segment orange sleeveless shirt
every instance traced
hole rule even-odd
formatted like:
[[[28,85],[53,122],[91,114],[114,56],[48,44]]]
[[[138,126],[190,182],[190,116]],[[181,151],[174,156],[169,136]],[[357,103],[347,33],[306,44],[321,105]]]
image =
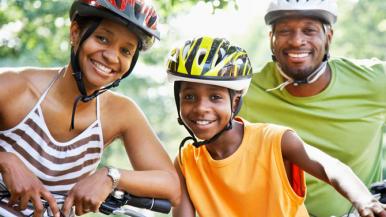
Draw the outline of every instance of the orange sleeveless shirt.
[[[187,189],[191,200],[199,216],[204,217],[249,217],[253,216],[272,217],[308,216],[303,204],[304,200],[305,190],[304,172],[295,165],[292,166],[292,171],[293,180],[292,187],[288,180],[281,152],[281,140],[283,133],[290,129],[281,126],[270,124],[253,124],[241,119],[237,120],[244,122],[244,135],[242,141],[238,150],[230,156],[221,160],[216,160],[212,159],[205,146],[197,148],[190,144],[184,147],[181,154],[182,164],[180,163],[181,170],[185,178]]]

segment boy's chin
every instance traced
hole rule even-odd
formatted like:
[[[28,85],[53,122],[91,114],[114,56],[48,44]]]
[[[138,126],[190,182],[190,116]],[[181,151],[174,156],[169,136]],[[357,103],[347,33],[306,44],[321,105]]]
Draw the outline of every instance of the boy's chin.
[[[196,135],[196,138],[200,141],[205,141],[211,139],[212,137],[205,136],[201,136],[201,137]]]

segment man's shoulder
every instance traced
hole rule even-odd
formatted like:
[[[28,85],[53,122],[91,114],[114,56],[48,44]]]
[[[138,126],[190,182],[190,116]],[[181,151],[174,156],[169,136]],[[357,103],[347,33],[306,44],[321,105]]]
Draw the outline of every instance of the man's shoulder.
[[[279,76],[280,75],[276,74],[277,72],[275,63],[271,61],[264,64],[256,70],[254,71],[252,79],[251,86],[252,86],[256,85],[266,89],[272,88],[272,85],[275,85]]]
[[[257,68],[258,69],[254,71],[254,75],[262,75],[266,73],[270,73],[275,70],[275,63],[271,61],[264,63],[263,65]]]
[[[386,62],[376,58],[364,59],[355,59],[351,58],[337,57],[338,58],[334,58],[329,61],[329,64],[340,66],[344,66],[347,68],[353,68],[365,71],[381,71],[386,74]]]

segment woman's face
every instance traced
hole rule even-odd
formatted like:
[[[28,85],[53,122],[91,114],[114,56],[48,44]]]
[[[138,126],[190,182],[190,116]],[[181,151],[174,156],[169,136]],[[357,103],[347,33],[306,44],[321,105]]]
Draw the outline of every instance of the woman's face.
[[[138,37],[125,26],[119,23],[105,19],[104,19],[93,33],[87,38],[79,49],[81,49],[79,53],[79,62],[84,78],[84,82],[88,90],[93,89],[98,89],[109,84],[122,77],[122,75],[128,71],[134,54],[137,48],[138,42]],[[75,22],[71,27],[71,37],[74,43],[74,49],[77,50],[82,31]]]

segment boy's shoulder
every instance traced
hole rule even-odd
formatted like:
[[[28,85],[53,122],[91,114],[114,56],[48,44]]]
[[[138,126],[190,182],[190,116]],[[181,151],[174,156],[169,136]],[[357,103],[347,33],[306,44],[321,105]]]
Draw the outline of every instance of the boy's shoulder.
[[[272,123],[252,122],[248,121],[248,120],[241,117],[237,117],[237,119],[239,119],[244,124],[244,128],[249,128],[252,130],[266,130],[270,129],[275,130],[281,130],[279,131],[285,130],[289,130],[290,128],[286,126]]]

